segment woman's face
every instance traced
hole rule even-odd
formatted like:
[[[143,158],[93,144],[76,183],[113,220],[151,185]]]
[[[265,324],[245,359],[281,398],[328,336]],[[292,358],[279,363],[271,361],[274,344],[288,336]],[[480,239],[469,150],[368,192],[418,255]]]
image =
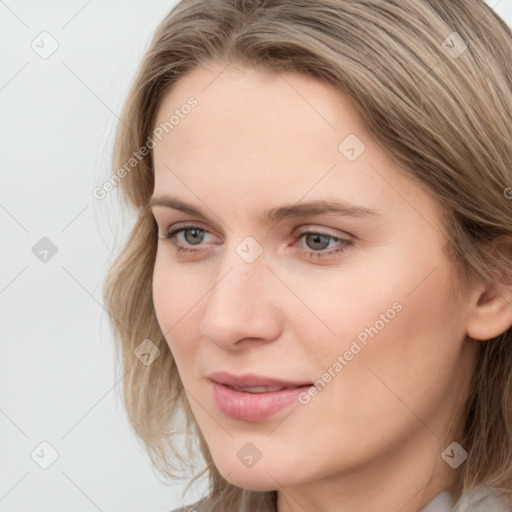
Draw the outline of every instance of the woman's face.
[[[469,305],[454,294],[452,265],[445,255],[440,205],[411,179],[401,174],[364,127],[359,114],[343,95],[321,82],[293,73],[273,74],[219,65],[196,70],[181,80],[162,102],[155,127],[168,122],[154,149],[155,181],[154,199],[174,198],[191,210],[153,205],[160,236],[152,283],[156,315],[174,357],[194,415],[220,472],[234,485],[261,490],[295,486],[386,471],[391,480],[406,471],[421,490],[433,471],[454,472],[440,456],[446,446],[459,439],[446,434],[456,418],[473,368],[476,344],[465,338]],[[316,387],[261,394],[231,391],[209,380],[214,371],[239,376],[252,374],[297,384],[317,383]],[[318,203],[340,203],[339,211],[322,209]],[[170,240],[162,239],[168,232],[187,226]]]

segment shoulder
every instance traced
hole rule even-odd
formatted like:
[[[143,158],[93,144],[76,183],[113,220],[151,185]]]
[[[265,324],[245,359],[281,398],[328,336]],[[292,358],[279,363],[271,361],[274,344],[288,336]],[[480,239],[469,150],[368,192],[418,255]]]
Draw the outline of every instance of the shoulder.
[[[510,506],[506,503],[505,499],[499,496],[498,491],[486,486],[479,486],[470,493],[462,495],[460,499],[457,503],[454,512],[509,512],[512,510]]]

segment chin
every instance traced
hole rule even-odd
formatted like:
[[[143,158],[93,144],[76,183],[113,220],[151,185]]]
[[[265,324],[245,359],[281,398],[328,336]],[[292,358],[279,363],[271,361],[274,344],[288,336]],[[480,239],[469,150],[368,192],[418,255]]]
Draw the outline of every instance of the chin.
[[[297,484],[304,480],[308,480],[308,475],[304,474],[297,474],[297,469],[283,461],[276,460],[271,457],[264,461],[264,457],[251,467],[246,467],[236,458],[227,460],[215,461],[215,465],[223,477],[231,484],[244,489],[256,491],[270,491],[281,487],[285,487]]]

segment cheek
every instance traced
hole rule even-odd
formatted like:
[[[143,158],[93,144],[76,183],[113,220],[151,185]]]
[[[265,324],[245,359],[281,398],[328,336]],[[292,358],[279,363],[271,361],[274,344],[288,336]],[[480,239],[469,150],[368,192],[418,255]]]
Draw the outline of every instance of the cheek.
[[[347,272],[336,274],[338,280],[322,281],[323,286],[311,291],[311,285],[305,277],[296,283],[295,291],[322,320],[311,325],[307,339],[317,367],[318,379],[326,372],[336,375],[336,384],[331,388],[340,394],[333,402],[345,403],[355,401],[354,408],[358,408],[357,401],[362,391],[367,391],[373,397],[377,397],[375,408],[398,400],[378,379],[379,375],[400,396],[409,397],[414,404],[422,398],[420,390],[430,389],[433,397],[447,384],[460,356],[464,339],[464,317],[451,287],[451,268],[448,263],[431,255],[399,262],[397,258],[382,258],[378,264],[365,266],[366,272]],[[322,339],[312,334],[316,331],[328,333]],[[438,385],[430,381],[435,374]],[[331,334],[323,324],[335,332]],[[340,363],[338,356],[345,360]]]
[[[153,301],[156,315],[160,326],[165,334],[173,325],[173,318],[177,312],[176,308],[179,304],[176,293],[180,284],[176,275],[169,271],[168,267],[162,263],[162,259],[159,255],[160,250],[158,250],[154,266],[152,286]]]
[[[199,338],[200,333],[198,329],[199,322],[197,318],[200,308],[200,300],[207,293],[208,288],[201,276],[196,274],[197,280],[188,272],[180,272],[177,265],[171,265],[164,257],[157,254],[153,275],[152,291],[155,313],[161,329],[164,334],[171,351],[176,357],[178,365],[180,357],[194,352],[195,348],[194,344]]]
[[[318,429],[317,418],[327,416],[333,420],[323,425],[323,437],[339,444],[340,460],[359,459],[372,456],[395,443],[400,443],[413,431],[425,427],[418,418],[424,419],[435,432],[439,424],[440,404],[448,403],[452,393],[456,392],[455,379],[463,342],[461,323],[457,323],[457,307],[448,285],[449,271],[440,268],[411,293],[414,284],[400,285],[388,291],[381,281],[369,291],[364,290],[351,301],[326,304],[323,319],[337,332],[323,349],[316,369],[321,388],[316,396],[305,406],[302,427],[307,432]],[[402,306],[387,315],[387,323],[379,318],[397,301]],[[365,447],[354,443],[354,435],[365,431]],[[349,290],[340,288],[336,292],[346,299]],[[340,363],[338,356],[343,356],[344,362]]]

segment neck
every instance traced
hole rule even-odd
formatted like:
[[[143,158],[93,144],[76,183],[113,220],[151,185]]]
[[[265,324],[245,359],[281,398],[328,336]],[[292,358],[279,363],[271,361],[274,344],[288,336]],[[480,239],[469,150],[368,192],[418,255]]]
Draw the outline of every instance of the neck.
[[[423,429],[421,436],[412,438],[411,442],[401,444],[390,453],[385,453],[371,461],[367,461],[358,468],[302,485],[283,488],[278,490],[277,508],[278,512],[302,512],[306,510],[314,510],[320,512],[392,512],[418,512],[424,507],[438,494],[446,489],[454,491],[461,468],[452,469],[439,455],[450,442],[442,442],[428,430]]]

